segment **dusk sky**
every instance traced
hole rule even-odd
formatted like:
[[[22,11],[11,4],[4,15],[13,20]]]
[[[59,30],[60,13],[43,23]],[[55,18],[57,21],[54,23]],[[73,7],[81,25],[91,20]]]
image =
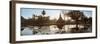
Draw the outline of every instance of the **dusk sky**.
[[[58,18],[61,13],[62,18],[63,16],[62,12],[63,10],[57,9],[44,9],[32,8],[21,8],[20,10],[21,14],[20,12],[21,16],[22,16],[27,19],[30,18],[32,18],[33,13],[34,14],[38,16],[43,14],[40,13],[44,10],[45,10],[46,14],[46,16],[50,16],[50,19],[54,19],[54,18],[58,19]],[[92,11],[86,10],[80,10],[86,15],[84,16],[91,17],[92,17]],[[68,10],[64,10],[65,11],[70,11]]]

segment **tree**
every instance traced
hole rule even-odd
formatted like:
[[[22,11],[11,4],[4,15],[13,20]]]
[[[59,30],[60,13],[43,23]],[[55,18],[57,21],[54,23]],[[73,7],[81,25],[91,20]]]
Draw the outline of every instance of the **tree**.
[[[79,21],[82,16],[84,16],[83,12],[82,12],[78,10],[71,10],[73,11],[68,11],[70,12],[63,14],[66,16],[72,17],[70,18],[74,20],[75,20],[76,26],[76,28],[74,29],[79,30],[78,23],[79,25]]]
[[[26,19],[22,16],[21,17],[21,27],[27,26],[26,25],[25,22],[26,24]]]
[[[91,24],[92,26],[92,17],[89,17],[88,20],[88,24]]]

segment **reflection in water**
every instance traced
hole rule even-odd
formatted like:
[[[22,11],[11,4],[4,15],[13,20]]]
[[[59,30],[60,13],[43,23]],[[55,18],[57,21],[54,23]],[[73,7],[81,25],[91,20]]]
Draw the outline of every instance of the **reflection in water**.
[[[75,29],[71,29],[73,28],[77,25],[65,25],[61,28],[63,29],[59,29],[56,25],[51,25],[49,26],[40,26],[42,27],[37,26],[33,26],[23,27],[24,29],[25,30],[21,31],[21,35],[39,35],[52,34],[57,34],[68,33],[72,33],[70,32]],[[88,28],[86,28],[88,29],[82,32],[89,32],[90,31],[91,33],[92,28],[90,27]],[[81,29],[79,30],[83,30],[84,26],[80,25],[77,26]]]

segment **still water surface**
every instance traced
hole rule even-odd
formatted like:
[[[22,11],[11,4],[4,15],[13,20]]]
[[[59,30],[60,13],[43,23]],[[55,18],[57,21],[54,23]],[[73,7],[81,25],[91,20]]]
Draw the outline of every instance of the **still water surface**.
[[[50,26],[43,26],[41,27],[35,26],[23,27],[24,29],[25,30],[21,31],[21,35],[37,35],[50,34],[61,34],[56,32],[65,31],[66,33],[70,33],[72,27],[73,28],[77,25],[65,25],[61,28],[63,29],[59,29],[56,25],[52,25]],[[80,25],[77,26],[80,28],[84,28],[84,26]],[[89,30],[91,29],[90,27]]]

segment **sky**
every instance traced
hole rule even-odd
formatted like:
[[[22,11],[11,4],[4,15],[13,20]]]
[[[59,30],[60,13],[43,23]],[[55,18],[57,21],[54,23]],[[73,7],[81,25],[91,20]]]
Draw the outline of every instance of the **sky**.
[[[22,16],[27,19],[30,18],[32,18],[32,15],[37,15],[38,16],[43,14],[41,13],[44,9],[46,13],[46,16],[50,16],[50,19],[56,19],[54,18],[58,19],[60,14],[61,14],[62,18],[65,18],[62,16],[64,16],[62,12],[63,10],[58,9],[49,9],[37,8],[21,8],[20,10],[21,14],[20,12],[21,16]],[[79,10],[83,12],[85,16],[90,17],[92,17],[92,11],[88,10]],[[68,10],[64,10],[65,11],[70,11]]]

